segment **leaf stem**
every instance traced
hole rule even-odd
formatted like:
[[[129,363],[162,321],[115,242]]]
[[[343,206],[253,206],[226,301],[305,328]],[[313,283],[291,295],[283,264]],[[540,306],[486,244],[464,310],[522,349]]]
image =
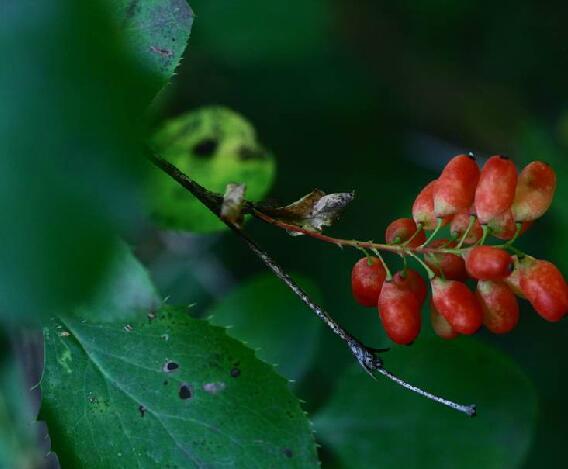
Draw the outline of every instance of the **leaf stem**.
[[[423,231],[423,227],[422,223],[418,223],[417,226],[417,228],[415,232],[409,239],[402,243],[402,247],[407,246]]]
[[[421,247],[426,247],[435,237],[441,228],[443,223],[443,219],[440,217],[441,218],[437,218],[437,224],[435,228],[428,238],[427,239],[422,245]]]
[[[512,244],[517,240],[520,235],[523,225],[523,223],[521,222],[516,222],[516,229],[515,233],[511,239],[505,243],[505,247],[511,247]]]
[[[469,223],[467,228],[457,245],[455,248],[460,249],[467,238],[475,222],[476,218],[476,216],[472,214],[469,219]]]
[[[409,255],[417,260],[426,271],[429,279],[433,279],[436,275],[434,271],[422,260],[419,256],[412,252],[409,252]]]
[[[483,224],[482,227],[482,236],[478,243],[478,245],[483,246],[489,234],[489,227],[485,224]]]
[[[377,249],[371,248],[373,252],[380,260],[381,261],[386,272],[386,281],[391,281],[392,279],[392,274],[390,269],[387,264],[384,260],[379,250]]]

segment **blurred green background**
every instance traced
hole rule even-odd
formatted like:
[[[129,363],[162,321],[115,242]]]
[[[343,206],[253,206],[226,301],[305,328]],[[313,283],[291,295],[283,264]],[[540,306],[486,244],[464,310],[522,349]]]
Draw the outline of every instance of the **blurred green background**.
[[[457,2],[440,0],[398,1],[292,0],[284,3],[255,0],[195,0],[191,2],[196,18],[188,50],[172,86],[154,104],[158,121],[204,105],[224,105],[238,111],[253,123],[261,142],[276,156],[277,174],[268,198],[289,202],[317,187],[329,192],[356,190],[357,197],[340,222],[329,231],[337,236],[381,240],[388,221],[407,214],[418,189],[437,174],[449,158],[459,152],[472,151],[481,158],[502,152],[521,165],[536,158],[550,162],[559,174],[559,189],[553,208],[520,242],[521,249],[555,262],[567,273],[568,208],[565,203],[568,190],[568,113],[565,78],[568,67],[566,17],[567,10],[563,2]],[[523,303],[521,323],[515,332],[503,337],[480,333],[478,339],[508,354],[536,387],[538,407],[534,434],[517,460],[495,460],[476,467],[560,467],[565,454],[567,366],[563,359],[568,337],[568,323],[547,324]],[[251,282],[264,268],[231,233],[207,236],[160,233],[141,242],[138,252],[149,266],[161,292],[173,303],[196,303],[197,314],[208,315],[212,304],[243,282]],[[253,221],[247,227],[286,269],[306,277],[338,320],[368,344],[380,347],[388,345],[375,313],[355,306],[350,294],[349,271],[358,254],[308,239],[294,238]],[[327,331],[321,331],[315,359],[294,388],[314,415],[333,393],[339,376],[353,361],[341,343]],[[448,354],[457,353],[455,378],[449,375],[446,383],[427,378],[432,370],[422,369],[416,380],[443,393],[461,373],[459,352],[448,345]],[[272,329],[274,342],[302,340],[306,332],[299,321],[297,339],[291,332],[282,337],[279,326]],[[325,444],[321,452],[325,468],[339,464],[339,458]],[[498,401],[492,403],[496,407],[520,397],[513,387]],[[480,412],[492,412],[491,389],[487,389]],[[437,467],[467,467],[465,462],[440,461]],[[421,436],[426,447],[437,435],[426,430]],[[368,389],[370,405],[383,382]],[[499,390],[508,377],[495,375],[495,388]],[[445,418],[445,409],[437,409],[428,419]],[[267,316],[271,314],[271,298],[262,297]],[[427,320],[418,346],[430,334]],[[511,428],[523,425],[509,414]],[[381,467],[380,460],[368,461],[367,467]],[[401,389],[391,399],[407,399]],[[384,355],[395,366],[397,355]],[[421,454],[420,448],[410,447],[406,451]],[[399,352],[411,357],[412,347]],[[482,440],[475,451],[485,452]],[[231,324],[238,324],[238,314],[233,315]],[[306,322],[313,320],[305,309]],[[465,431],[463,438],[476,438]],[[401,262],[391,257],[393,267]]]
[[[565,78],[568,69],[566,9],[564,2],[509,2],[293,0],[278,2],[255,0],[189,0],[196,20],[179,0],[170,0],[166,23],[158,0],[136,9],[137,1],[79,2],[72,0],[8,0],[0,9],[0,40],[8,66],[0,67],[0,206],[5,220],[0,231],[0,308],[5,321],[0,339],[0,467],[12,453],[26,456],[13,467],[39,467],[48,448],[43,425],[41,451],[35,452],[33,437],[19,438],[38,407],[38,390],[34,388],[32,409],[21,408],[21,382],[37,385],[43,361],[38,331],[21,331],[21,324],[37,326],[39,317],[74,308],[102,285],[102,295],[81,312],[100,320],[156,300],[155,290],[134,258],[109,270],[111,255],[128,251],[115,238],[120,233],[148,269],[160,295],[173,305],[193,305],[189,313],[231,328],[228,333],[244,341],[286,378],[313,422],[323,467],[547,468],[565,466],[567,366],[562,358],[568,338],[568,323],[547,324],[523,302],[521,322],[514,332],[504,337],[481,333],[446,343],[432,334],[425,311],[422,335],[412,347],[394,346],[384,357],[387,367],[410,381],[454,400],[479,404],[479,416],[473,421],[383,381],[373,381],[357,368],[345,346],[318,322],[307,308],[272,276],[236,237],[187,209],[187,194],[179,193],[174,212],[190,218],[180,226],[193,232],[169,231],[150,221],[151,204],[142,203],[151,186],[140,143],[149,133],[137,117],[148,115],[156,130],[167,120],[207,106],[217,106],[211,115],[231,115],[221,126],[226,138],[219,146],[206,145],[184,161],[185,152],[201,134],[177,142],[181,164],[200,165],[200,176],[223,188],[227,178],[257,177],[254,194],[264,193],[273,180],[266,199],[288,203],[317,188],[329,192],[356,191],[356,199],[329,233],[341,237],[380,241],[390,220],[408,215],[417,192],[457,153],[472,151],[482,160],[492,154],[506,154],[521,166],[534,159],[548,161],[558,172],[559,186],[553,208],[518,242],[522,251],[553,261],[567,274],[568,201],[568,111]],[[390,347],[375,311],[356,306],[350,293],[350,270],[360,253],[298,237],[251,220],[245,227],[341,324],[369,346]],[[168,80],[194,21],[191,38],[175,77],[144,112],[150,98]],[[396,256],[387,257],[393,269],[402,265]],[[219,126],[214,116],[203,133]],[[246,159],[241,153],[243,134],[247,143]],[[15,369],[21,357],[26,373]],[[58,466],[52,453],[47,466]]]

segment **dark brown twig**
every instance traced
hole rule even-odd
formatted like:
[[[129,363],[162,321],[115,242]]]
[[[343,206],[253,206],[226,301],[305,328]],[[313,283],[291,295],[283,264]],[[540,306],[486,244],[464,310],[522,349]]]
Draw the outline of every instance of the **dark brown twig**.
[[[341,326],[320,306],[313,302],[305,291],[245,232],[238,226],[220,216],[220,211],[223,201],[223,196],[211,192],[187,176],[172,164],[157,155],[148,156],[152,162],[188,191],[214,214],[232,231],[245,242],[251,251],[297,296],[337,335],[344,341],[353,355],[366,372],[375,377],[376,373],[379,373],[405,388],[443,405],[471,416],[476,414],[476,405],[462,405],[432,394],[406,382],[386,370],[381,359],[378,355],[382,350],[367,347],[349,333]],[[251,202],[245,202],[243,206],[243,213],[260,213]]]

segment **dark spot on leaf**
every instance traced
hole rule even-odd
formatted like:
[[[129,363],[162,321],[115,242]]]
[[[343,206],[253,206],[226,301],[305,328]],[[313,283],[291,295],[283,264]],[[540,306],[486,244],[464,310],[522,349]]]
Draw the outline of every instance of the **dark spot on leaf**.
[[[284,455],[289,458],[292,458],[293,456],[293,452],[292,450],[288,448],[284,448],[283,451]]]
[[[230,373],[231,377],[236,378],[240,376],[241,372],[239,368],[235,367],[231,369]]]
[[[205,158],[213,156],[213,155],[217,149],[218,145],[218,141],[214,139],[204,139],[198,143],[193,147],[192,151],[194,155],[201,158]]]
[[[164,380],[163,384],[166,385],[168,385],[169,381],[168,380]]]
[[[266,156],[263,150],[258,148],[253,148],[246,146],[241,146],[238,153],[240,160],[244,161],[258,159],[262,159]]]
[[[163,371],[167,373],[174,371],[179,368],[179,364],[175,362],[171,361],[166,361],[163,367]]]
[[[125,13],[125,22],[133,16],[139,11],[138,5],[140,0],[132,0],[127,7]]]
[[[184,383],[180,386],[179,391],[179,397],[184,400],[189,399],[191,398],[193,394],[193,390],[191,386],[185,383]]]
[[[139,405],[139,408],[138,408],[142,418],[144,417],[146,409],[143,405]]]

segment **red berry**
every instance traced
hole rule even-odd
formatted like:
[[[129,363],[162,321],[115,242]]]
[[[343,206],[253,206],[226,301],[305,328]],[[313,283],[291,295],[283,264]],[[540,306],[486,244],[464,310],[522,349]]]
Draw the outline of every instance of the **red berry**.
[[[396,273],[393,277],[393,282],[402,288],[406,288],[412,291],[415,295],[420,305],[423,304],[427,295],[427,287],[426,283],[422,277],[419,273],[412,269],[408,269],[405,271],[400,271]]]
[[[532,221],[542,216],[548,209],[552,202],[556,188],[556,176],[554,171],[548,164],[538,161],[532,162],[523,169],[519,176],[515,197],[512,207],[513,216],[516,221]]]
[[[455,239],[461,239],[468,228],[470,223],[470,216],[469,212],[465,212],[454,215],[450,227],[450,232]],[[481,225],[476,217],[467,236],[464,241],[465,244],[474,244],[482,238],[483,233]]]
[[[522,291],[520,284],[521,275],[520,274],[520,270],[516,266],[514,269],[510,275],[503,280],[507,285],[513,292],[516,295],[521,298],[525,299],[524,293]],[[512,256],[515,266],[517,265],[517,256]]]
[[[492,156],[485,164],[481,171],[478,185],[475,194],[475,210],[480,222],[485,225],[492,219],[510,208],[514,200],[517,183],[517,172],[514,162],[503,156]]]
[[[495,280],[507,278],[511,273],[513,268],[513,259],[505,250],[490,246],[478,246],[468,250],[465,256],[465,263],[468,274],[472,277],[479,280]]]
[[[422,189],[415,200],[412,209],[412,214],[415,222],[422,225],[424,230],[429,231],[433,230],[437,227],[438,220],[434,212],[434,201],[433,197],[436,181],[432,181]],[[447,217],[443,219],[443,225],[447,224],[450,218]]]
[[[400,218],[390,223],[385,232],[385,239],[388,244],[402,244],[411,238],[417,232],[417,226],[414,220],[410,218]],[[412,240],[407,246],[412,247],[418,247],[426,241],[426,237],[424,232],[422,229]]]
[[[386,270],[381,260],[376,257],[364,257],[355,264],[352,270],[352,292],[355,299],[361,306],[372,307],[376,306],[386,275]]]
[[[513,238],[517,229],[515,221],[511,210],[509,209],[489,221],[488,226],[491,231],[491,234],[497,238],[504,240],[509,240]],[[522,225],[520,235],[527,231],[533,222],[531,221],[522,222]]]
[[[432,327],[435,333],[442,338],[446,339],[450,339],[455,338],[458,334],[452,327],[449,323],[438,311],[433,303],[434,302],[430,302],[430,316]]]
[[[559,321],[568,311],[568,287],[562,274],[555,265],[547,261],[535,259],[531,257],[526,257],[518,261],[518,267],[520,274],[520,284],[522,291],[527,299],[540,316],[549,321],[554,322]]]
[[[428,252],[424,256],[424,261],[437,275],[449,280],[464,280],[467,278],[467,274],[464,261],[460,256],[449,253]],[[428,247],[433,249],[440,248],[443,246],[450,248],[454,246],[454,243],[448,243],[448,240],[440,239],[431,243]]]
[[[415,340],[419,333],[421,325],[421,317],[420,313],[421,307],[413,291],[408,288],[404,288],[393,282],[385,282],[379,297],[378,304],[379,314],[386,332],[390,339],[396,343],[405,345],[409,344]]]
[[[434,278],[431,283],[432,291],[432,300],[436,308],[440,313],[449,323],[456,332],[463,334],[473,334],[478,330],[482,323],[483,314],[481,306],[475,296],[464,283],[452,280],[443,280],[439,278]]]
[[[500,334],[509,332],[517,325],[519,318],[519,306],[516,297],[509,287],[505,283],[486,280],[488,281],[479,281],[477,285],[476,295],[483,309],[483,324],[493,333]]]
[[[434,213],[436,217],[443,217],[454,214],[467,211],[473,203],[480,172],[474,158],[466,155],[459,155],[450,160],[442,172],[435,185],[433,194],[434,202]]]

